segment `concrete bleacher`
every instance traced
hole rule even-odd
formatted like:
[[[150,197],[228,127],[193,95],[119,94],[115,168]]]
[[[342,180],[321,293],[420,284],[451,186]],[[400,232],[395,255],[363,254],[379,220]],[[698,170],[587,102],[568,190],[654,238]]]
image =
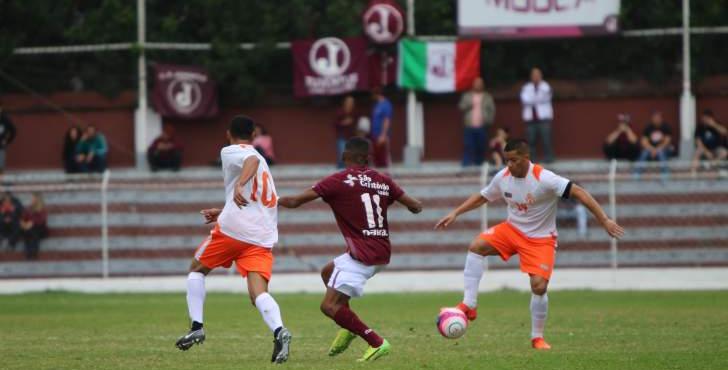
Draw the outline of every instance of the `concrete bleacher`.
[[[195,168],[176,173],[150,173],[128,169],[112,171],[108,192],[110,267],[112,276],[184,274],[195,248],[207,235],[211,226],[204,225],[198,211],[203,208],[221,206],[224,198],[220,171],[214,168]],[[682,168],[676,169],[669,180],[648,173],[640,180],[632,179],[628,165],[619,166],[617,186],[617,219],[628,231],[619,245],[619,266],[711,266],[728,265],[728,179],[717,172],[705,172],[695,179]],[[7,175],[4,180],[23,201],[27,201],[30,191],[43,191],[49,211],[50,237],[42,242],[39,261],[24,261],[20,244],[14,253],[0,248],[0,277],[65,276],[97,276],[101,274],[101,197],[99,177],[76,176],[71,179],[58,172],[34,172]],[[466,246],[481,228],[481,214],[475,211],[462,216],[447,232],[431,230],[436,221],[481,186],[481,172],[477,169],[464,171],[455,163],[427,163],[416,169],[397,167],[392,168],[393,177],[408,193],[422,200],[426,210],[415,216],[399,205],[390,208],[389,220],[394,253],[390,270],[462,269]],[[295,210],[279,209],[280,242],[276,248],[275,272],[315,271],[345,249],[343,239],[326,204],[318,201]],[[587,235],[578,235],[573,219],[563,217],[560,221],[557,267],[607,267],[611,264],[610,239],[591,218]],[[592,161],[557,162],[549,168],[582,184],[607,210],[609,190],[607,163]],[[279,196],[299,192],[335,170],[329,166],[279,166],[272,169]],[[504,220],[506,213],[504,203],[498,202],[488,207],[489,224]],[[489,264],[494,268],[515,268],[517,259],[506,263],[492,257]]]

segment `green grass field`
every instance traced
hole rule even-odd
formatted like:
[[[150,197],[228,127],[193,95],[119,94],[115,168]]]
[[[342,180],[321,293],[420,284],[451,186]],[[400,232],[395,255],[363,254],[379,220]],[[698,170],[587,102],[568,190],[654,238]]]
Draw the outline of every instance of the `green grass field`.
[[[580,291],[550,293],[550,311],[546,334],[554,349],[548,353],[532,351],[529,346],[530,318],[528,308],[529,294],[506,291],[480,295],[480,316],[461,340],[445,340],[436,331],[434,320],[439,307],[458,302],[460,294],[448,293],[367,295],[351,304],[364,320],[393,344],[393,354],[372,364],[360,364],[355,362],[365,349],[365,343],[358,338],[347,352],[335,358],[328,358],[325,353],[337,327],[318,311],[320,295],[277,294],[287,325],[294,335],[291,358],[284,366],[291,369],[410,369],[728,369],[728,292],[602,292]],[[275,367],[269,363],[272,338],[255,309],[244,295],[209,294],[205,307],[207,342],[186,352],[179,352],[172,344],[187,328],[185,294],[141,294],[91,295],[58,293],[0,296],[0,326],[3,330],[0,360],[0,369],[257,369]]]

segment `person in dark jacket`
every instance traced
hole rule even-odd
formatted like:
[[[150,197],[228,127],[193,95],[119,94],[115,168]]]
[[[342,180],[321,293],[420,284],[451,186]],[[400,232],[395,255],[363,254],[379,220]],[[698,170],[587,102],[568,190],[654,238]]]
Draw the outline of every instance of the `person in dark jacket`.
[[[63,150],[62,157],[64,168],[66,173],[76,173],[80,172],[76,160],[76,152],[79,141],[80,143],[82,132],[80,126],[72,126],[66,133],[64,140]]]
[[[0,102],[0,175],[4,172],[6,155],[6,149],[14,139],[16,136],[16,130],[15,126],[10,119],[3,109],[2,102]]]

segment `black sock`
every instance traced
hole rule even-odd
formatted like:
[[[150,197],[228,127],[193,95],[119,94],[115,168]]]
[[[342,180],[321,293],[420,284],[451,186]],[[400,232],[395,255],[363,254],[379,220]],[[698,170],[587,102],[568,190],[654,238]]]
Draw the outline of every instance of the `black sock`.
[[[193,331],[195,331],[203,328],[203,324],[199,322],[195,321],[193,321],[191,329]]]
[[[282,328],[283,327],[277,327],[279,328],[275,329],[273,334],[275,339],[276,338],[277,338],[278,333],[279,333]]]

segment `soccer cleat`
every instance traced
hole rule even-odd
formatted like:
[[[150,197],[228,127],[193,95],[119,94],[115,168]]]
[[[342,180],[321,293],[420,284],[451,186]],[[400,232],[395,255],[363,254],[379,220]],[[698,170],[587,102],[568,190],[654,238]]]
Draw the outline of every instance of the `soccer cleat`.
[[[379,358],[389,354],[391,351],[391,346],[388,341],[384,338],[382,345],[376,348],[369,346],[362,357],[356,361],[360,362],[364,362],[377,360]]]
[[[542,337],[532,338],[532,348],[539,350],[549,350],[552,348],[551,347]]]
[[[460,310],[465,314],[469,321],[475,321],[477,317],[477,307],[475,308],[471,308],[464,303],[460,303],[455,307]]]
[[[279,331],[277,335],[274,340],[274,344],[271,361],[278,364],[283,363],[287,361],[289,356],[289,348],[292,336],[286,327],[282,327]]]
[[[190,330],[190,332],[183,336],[178,339],[176,343],[176,347],[181,350],[185,351],[191,348],[195,344],[202,344],[205,340],[205,336],[204,329],[199,329],[197,330]]]
[[[344,352],[348,348],[350,344],[357,336],[346,329],[340,329],[330,347],[328,354],[330,356],[335,356]]]

